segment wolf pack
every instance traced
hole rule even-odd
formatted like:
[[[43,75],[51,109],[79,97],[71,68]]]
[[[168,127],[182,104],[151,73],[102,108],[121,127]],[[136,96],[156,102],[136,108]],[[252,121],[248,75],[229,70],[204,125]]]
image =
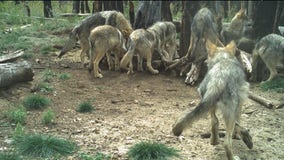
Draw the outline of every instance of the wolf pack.
[[[173,124],[172,131],[175,136],[180,136],[185,129],[189,127],[196,121],[209,113],[211,120],[211,144],[215,145],[219,143],[219,135],[218,131],[219,123],[216,113],[217,108],[221,111],[225,123],[226,133],[224,145],[227,160],[239,159],[239,157],[233,154],[232,143],[233,137],[237,137],[243,141],[249,149],[253,148],[252,138],[248,130],[241,126],[240,120],[242,105],[248,97],[249,87],[247,70],[249,70],[252,80],[256,76],[257,64],[259,60],[262,60],[270,72],[269,78],[266,81],[271,81],[278,75],[276,66],[284,64],[284,37],[273,33],[263,37],[255,43],[252,53],[251,58],[239,58],[241,50],[240,46],[246,36],[251,26],[250,21],[243,9],[237,12],[229,24],[223,27],[220,31],[213,13],[207,8],[202,8],[197,12],[192,21],[190,42],[188,50],[183,59],[199,59],[192,62],[193,64],[197,61],[204,61],[207,65],[207,69],[206,73],[198,87],[198,92],[200,96],[200,101],[194,109],[189,109],[181,114],[180,118]],[[101,60],[106,56],[107,62],[109,69],[117,71],[121,70],[126,71],[130,76],[134,73],[133,62],[133,57],[137,57],[137,71],[143,71],[143,60],[146,60],[146,69],[152,74],[159,74],[159,70],[153,68],[152,64],[153,56],[157,55],[168,60],[174,61],[179,58],[177,50],[178,47],[176,42],[177,38],[176,26],[172,22],[160,21],[145,29],[133,29],[128,21],[123,14],[117,11],[100,11],[84,19],[77,25],[73,29],[69,35],[69,39],[65,44],[58,57],[61,57],[68,52],[73,49],[78,40],[82,49],[80,57],[83,66],[86,56],[89,61],[88,69],[95,78],[103,78],[102,71],[99,67]],[[195,71],[188,71],[185,82],[189,81],[190,74]],[[195,69],[200,69],[201,65],[197,62]]]

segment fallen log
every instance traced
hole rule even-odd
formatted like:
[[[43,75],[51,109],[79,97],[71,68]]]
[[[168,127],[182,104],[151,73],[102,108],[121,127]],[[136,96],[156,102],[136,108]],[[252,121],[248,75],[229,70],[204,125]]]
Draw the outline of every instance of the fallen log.
[[[24,51],[23,50],[19,50],[12,53],[8,54],[7,54],[0,56],[0,63],[4,62],[13,61],[24,54]]]
[[[254,101],[266,107],[267,108],[272,109],[276,109],[281,108],[284,104],[284,102],[280,102],[276,100],[268,100],[263,97],[253,94],[255,93],[249,92],[249,98]]]
[[[0,64],[0,88],[6,88],[16,83],[23,82],[32,81],[33,79],[34,74],[32,68],[31,69],[31,64],[26,61],[22,61],[20,62],[6,63]]]

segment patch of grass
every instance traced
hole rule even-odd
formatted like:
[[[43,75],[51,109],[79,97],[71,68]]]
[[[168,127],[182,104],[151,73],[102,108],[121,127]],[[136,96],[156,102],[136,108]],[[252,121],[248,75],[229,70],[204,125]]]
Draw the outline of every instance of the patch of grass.
[[[28,109],[41,109],[46,107],[50,104],[50,100],[48,98],[40,96],[41,95],[29,95],[31,96],[27,96],[24,100],[23,103],[24,107],[26,107]]]
[[[20,156],[14,153],[6,153],[0,152],[0,160],[21,160]]]
[[[50,82],[52,78],[56,76],[56,74],[50,70],[49,69],[45,69],[41,74],[42,74],[41,77],[42,81],[46,82]]]
[[[71,78],[71,75],[67,73],[60,73],[62,74],[58,74],[57,77],[62,80],[67,80]]]
[[[45,46],[41,48],[40,51],[41,54],[46,55],[50,53],[51,52],[53,52],[57,50],[51,46]]]
[[[48,111],[43,112],[42,117],[42,122],[45,124],[51,124],[53,122],[55,115],[55,113],[50,109],[46,110]]]
[[[282,77],[277,77],[275,78],[269,82],[265,82],[260,84],[260,88],[264,91],[272,90],[277,92],[280,93],[284,93],[284,78]]]
[[[17,124],[17,123],[24,124],[25,124],[27,116],[27,111],[24,109],[26,108],[20,107],[16,108],[14,108],[7,111],[6,114],[6,115],[10,121]]]
[[[96,155],[91,155],[84,153],[79,153],[79,156],[81,160],[110,160],[110,156],[100,152],[97,152]]]
[[[179,151],[173,148],[168,147],[165,145],[161,143],[153,142],[141,142],[131,147],[127,153],[130,160],[164,160],[168,159],[172,157],[180,157],[180,155],[178,153]]]
[[[66,140],[49,135],[33,134],[26,134],[24,135],[16,138],[13,143],[15,144],[14,146],[17,152],[22,155],[34,157],[45,158],[49,158],[54,157],[60,155],[64,155],[73,154],[75,151],[77,147],[75,143]]]
[[[35,91],[46,92],[52,92],[53,91],[53,87],[51,87],[49,83],[45,82],[41,82],[37,84],[34,89]]]
[[[25,130],[23,126],[19,123],[18,122],[13,133],[13,137],[15,140],[15,138],[23,136],[25,134]]]
[[[76,111],[81,113],[92,112],[90,111],[94,110],[94,108],[91,103],[87,101],[88,102],[81,102],[77,108],[77,110]]]
[[[34,57],[34,54],[30,53],[25,53],[20,57],[27,60],[28,59],[30,59]]]

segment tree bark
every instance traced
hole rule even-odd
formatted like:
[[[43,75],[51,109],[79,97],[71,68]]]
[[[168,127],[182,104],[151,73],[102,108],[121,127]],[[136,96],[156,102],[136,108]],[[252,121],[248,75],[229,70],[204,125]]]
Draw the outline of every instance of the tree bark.
[[[74,0],[73,2],[73,6],[72,13],[79,13],[80,3],[80,1],[78,1]]]
[[[161,5],[162,19],[164,21],[173,21],[171,12],[170,7],[171,1],[162,1],[162,5],[161,3],[162,7]]]
[[[44,3],[44,17],[51,18],[53,17],[52,9],[51,0],[45,0],[43,1]]]
[[[135,15],[134,9],[134,5],[132,1],[129,1],[129,12],[130,22],[133,28],[134,25]]]
[[[17,83],[22,82],[32,81],[33,79],[34,74],[32,69],[31,68],[31,64],[30,64],[26,61],[21,61],[23,62],[6,63],[0,64],[0,88],[6,88],[12,85]]]
[[[90,9],[88,4],[88,0],[86,0],[85,3],[86,13],[90,13]]]

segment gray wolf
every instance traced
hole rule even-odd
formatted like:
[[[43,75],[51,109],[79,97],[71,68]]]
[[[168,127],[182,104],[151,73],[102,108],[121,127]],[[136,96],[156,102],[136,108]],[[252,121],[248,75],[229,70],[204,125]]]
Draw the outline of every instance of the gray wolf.
[[[220,40],[220,36],[218,30],[218,23],[212,12],[207,8],[202,8],[197,12],[193,18],[191,26],[191,31],[190,42],[189,46],[185,59],[188,59],[189,61],[193,61],[193,63],[191,69],[187,74],[185,81],[186,84],[194,84],[194,82],[198,79],[199,75],[199,71],[201,67],[203,61],[206,59],[207,55],[205,47],[205,43],[207,39],[209,39],[213,42],[219,43],[219,45],[223,45]],[[183,73],[181,71],[180,75],[182,76]]]
[[[110,57],[110,52],[113,52],[115,57],[115,70],[119,70],[119,58],[121,58],[126,51],[125,44],[125,39],[121,32],[121,31],[116,28],[109,25],[103,25],[97,27],[92,30],[91,31],[89,38],[89,42],[91,47],[90,54],[90,59],[89,68],[90,70],[93,66],[94,77],[98,78],[102,78],[103,76],[100,72],[99,74],[100,69],[99,68],[99,64],[104,55],[107,55],[107,58],[110,71],[112,68]]]
[[[246,14],[244,9],[240,9],[235,15],[232,19],[230,23],[226,25],[226,24],[222,26],[221,37],[222,40],[224,44],[228,44],[230,41],[234,40],[237,44],[238,47],[245,37],[247,39],[252,39],[253,30],[251,21]],[[255,44],[251,45],[254,46],[254,45]]]
[[[128,38],[130,34],[133,30],[129,22],[124,16],[123,14],[117,11],[101,11],[103,12],[98,12],[82,20],[81,23],[75,26],[69,35],[69,39],[65,44],[58,57],[60,58],[61,57],[73,48],[78,40],[80,41],[80,45],[82,49],[81,54],[81,59],[82,65],[84,62],[84,55],[85,53],[88,57],[90,47],[89,44],[88,38],[92,29],[98,26],[107,24],[115,27],[119,29],[126,39]]]
[[[129,63],[128,74],[133,74],[133,66],[132,59],[134,55],[137,55],[138,64],[137,71],[143,71],[143,58],[147,59],[147,67],[149,71],[153,74],[157,74],[160,72],[153,68],[151,62],[152,64],[152,57],[155,51],[158,51],[159,54],[166,58],[171,59],[175,57],[177,53],[176,50],[176,30],[175,25],[171,22],[157,22],[154,24],[145,30],[146,29],[138,29],[133,31],[130,35],[127,43],[128,47],[128,51],[127,52],[122,59],[120,63],[120,67],[126,70]]]
[[[249,148],[253,147],[252,139],[247,130],[240,126],[241,105],[247,97],[249,89],[249,83],[245,79],[245,75],[241,65],[235,56],[236,49],[236,45],[233,41],[224,47],[218,47],[208,40],[206,44],[206,48],[208,52],[208,60],[207,58],[208,71],[205,76],[198,89],[201,99],[197,107],[192,110],[187,112],[178,119],[172,130],[175,136],[179,136],[185,128],[191,126],[193,122],[205,116],[209,112],[211,116],[211,144],[214,145],[218,144],[219,135],[218,132],[218,127],[219,123],[215,112],[218,108],[222,112],[226,127],[226,135],[224,143],[227,159],[232,160],[234,159],[232,147],[232,137],[233,133],[241,137],[248,147]]]
[[[278,65],[284,65],[284,37],[276,34],[270,34],[266,36],[260,39],[260,40],[255,46],[254,50],[253,51],[253,58],[252,63],[253,71],[251,79],[255,80],[256,75],[255,75],[258,68],[257,65],[259,58],[262,60],[270,72],[270,75],[267,81],[270,81],[278,75],[276,67]]]

